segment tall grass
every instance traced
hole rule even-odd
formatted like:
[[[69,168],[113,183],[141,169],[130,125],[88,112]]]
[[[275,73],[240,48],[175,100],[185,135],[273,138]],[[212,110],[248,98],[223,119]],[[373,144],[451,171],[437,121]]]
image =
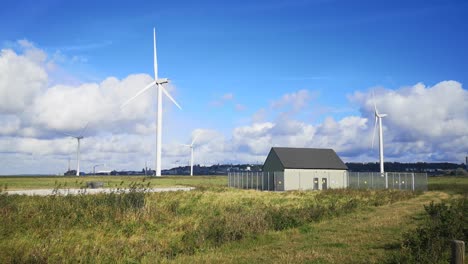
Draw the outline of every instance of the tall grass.
[[[290,192],[278,193],[236,190],[219,187],[189,192],[157,193],[144,193],[138,185],[129,193],[118,193],[91,195],[32,197],[0,194],[0,263],[25,262],[43,263],[94,262],[155,262],[171,259],[180,254],[192,254],[233,241],[256,236],[271,230],[282,230],[303,225],[312,221],[319,221],[351,212],[357,209],[378,206],[414,197],[416,193],[399,191],[339,190],[330,190],[319,192]]]

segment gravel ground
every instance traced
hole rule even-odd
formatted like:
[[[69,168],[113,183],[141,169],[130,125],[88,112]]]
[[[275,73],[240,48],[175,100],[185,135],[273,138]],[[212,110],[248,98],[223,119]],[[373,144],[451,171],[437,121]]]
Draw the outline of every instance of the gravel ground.
[[[56,194],[59,195],[66,195],[89,194],[105,193],[118,192],[120,193],[125,192],[129,192],[129,189],[102,188],[95,188],[93,189],[44,189],[28,190],[6,191],[7,194],[12,195],[16,194],[20,195],[37,196],[44,196]],[[145,189],[145,192],[160,192],[181,191],[189,191],[195,189],[194,187],[167,187],[165,188],[153,188]]]

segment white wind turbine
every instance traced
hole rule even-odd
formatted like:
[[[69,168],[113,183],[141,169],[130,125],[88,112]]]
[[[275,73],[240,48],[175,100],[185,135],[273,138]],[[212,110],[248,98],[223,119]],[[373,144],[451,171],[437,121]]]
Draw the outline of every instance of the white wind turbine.
[[[156,48],[156,38],[155,27],[153,30],[154,44],[153,42],[154,60],[154,81],[149,84],[144,88],[138,92],[136,94],[121,105],[121,108],[125,107],[129,103],[143,93],[155,85],[157,86],[157,92],[158,90],[157,99],[157,117],[156,154],[156,176],[161,176],[161,161],[162,139],[162,92],[180,109],[182,108],[179,105],[161,84],[169,83],[169,79],[165,78],[158,79],[157,57]]]
[[[80,140],[84,138],[84,133],[86,130],[89,124],[89,121],[83,129],[82,129],[81,133],[77,136],[62,132],[63,134],[74,138],[77,139],[77,163],[76,176],[80,176]]]
[[[196,140],[199,135],[198,133],[193,139],[191,143],[192,144],[182,144],[185,146],[189,147],[191,151],[191,155],[190,168],[190,176],[193,176],[193,167],[194,161],[193,163],[194,159],[194,144]]]
[[[375,119],[373,135],[372,143],[372,147],[373,149],[374,142],[377,123],[379,124],[379,155],[380,169],[380,173],[381,173],[383,177],[385,174],[385,180],[386,188],[388,188],[388,180],[386,175],[384,172],[384,163],[383,142],[383,135],[382,122],[382,118],[387,116],[387,114],[383,114],[379,113],[376,104],[375,99],[374,92],[372,91],[374,107],[374,111]]]

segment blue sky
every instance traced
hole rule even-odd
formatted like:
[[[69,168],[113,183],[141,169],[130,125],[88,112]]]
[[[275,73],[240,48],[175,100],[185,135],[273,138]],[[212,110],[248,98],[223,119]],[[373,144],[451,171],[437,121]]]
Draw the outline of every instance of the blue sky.
[[[255,125],[253,116],[264,110],[262,121],[276,123],[283,118],[317,126],[323,125],[328,117],[338,121],[349,116],[368,118],[367,103],[358,98],[356,92],[368,93],[371,88],[380,87],[383,95],[422,83],[429,89],[444,81],[456,81],[466,93],[468,65],[468,25],[467,21],[468,1],[343,1],[314,0],[308,1],[133,1],[10,1],[3,3],[0,12],[0,44],[2,49],[10,49],[20,56],[25,48],[18,45],[18,40],[26,40],[48,57],[60,70],[49,71],[45,90],[57,84],[75,86],[90,83],[100,83],[108,77],[115,77],[121,80],[132,74],[152,74],[152,27],[157,29],[159,76],[172,79],[174,96],[184,109],[181,113],[170,107],[168,119],[174,121],[165,123],[165,142],[178,142],[190,137],[190,132],[199,129],[215,130],[224,136],[225,140],[233,140],[236,128]],[[301,90],[306,90],[306,105],[292,110],[297,102],[285,99]],[[438,154],[439,160],[458,161],[466,148],[456,156]],[[375,160],[369,152],[367,156],[351,155],[346,160]],[[264,155],[251,150],[257,160]],[[282,98],[287,101],[279,107],[274,107]],[[102,130],[94,132],[95,137],[106,132]],[[415,155],[412,159],[426,157]],[[462,113],[461,122],[467,116]],[[428,138],[426,144],[432,144]]]

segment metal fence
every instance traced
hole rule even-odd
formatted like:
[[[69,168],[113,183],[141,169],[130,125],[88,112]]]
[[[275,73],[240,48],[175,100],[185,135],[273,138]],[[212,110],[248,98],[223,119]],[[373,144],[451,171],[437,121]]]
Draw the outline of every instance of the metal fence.
[[[383,189],[387,188],[389,189],[412,190],[421,190],[426,191],[428,186],[427,173],[415,173],[393,172],[387,172],[383,174],[376,172],[348,172],[348,178],[349,188],[367,189]]]
[[[228,172],[228,187],[243,189],[267,190],[272,191],[280,191],[285,190],[281,188],[284,177],[284,172]]]
[[[337,180],[332,177],[320,176],[325,178],[315,177],[299,177],[299,183],[296,190],[319,190],[329,188],[344,188],[367,189],[381,189],[418,190],[427,190],[427,173],[411,173],[387,172],[383,174],[376,172],[344,172],[343,176],[337,176],[344,179],[336,186],[331,185]],[[295,175],[288,175],[285,177],[284,172],[228,172],[228,187],[243,189],[268,190],[271,191],[285,191],[286,182],[289,178],[293,179]]]

